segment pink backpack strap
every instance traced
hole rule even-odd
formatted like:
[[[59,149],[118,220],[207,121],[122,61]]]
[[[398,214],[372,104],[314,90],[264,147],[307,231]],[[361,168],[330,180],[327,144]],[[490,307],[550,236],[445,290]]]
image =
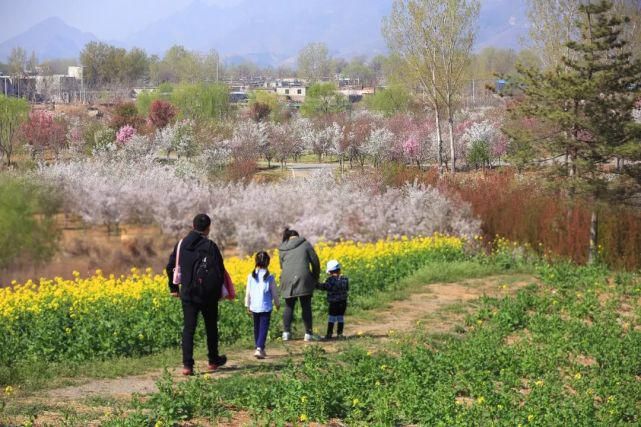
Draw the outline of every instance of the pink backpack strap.
[[[176,253],[176,259],[175,268],[177,268],[181,265],[179,264],[180,252],[181,244],[183,240],[181,239],[178,244],[177,246]]]

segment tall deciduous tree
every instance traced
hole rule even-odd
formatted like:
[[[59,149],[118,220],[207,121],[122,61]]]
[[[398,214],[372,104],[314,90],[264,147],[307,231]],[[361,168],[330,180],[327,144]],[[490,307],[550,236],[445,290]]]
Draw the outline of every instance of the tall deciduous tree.
[[[506,129],[518,144],[531,144],[537,157],[566,157],[566,162],[560,162],[552,168],[554,179],[564,183],[570,195],[586,197],[594,205],[591,225],[589,259],[594,262],[597,253],[598,203],[631,200],[638,197],[641,186],[641,167],[637,163],[641,156],[641,130],[631,115],[640,90],[641,62],[632,58],[620,33],[626,21],[613,15],[611,2],[602,0],[599,4],[589,3],[578,7],[580,19],[577,26],[581,39],[566,44],[570,56],[563,58],[563,67],[545,71],[520,67],[519,72],[524,95],[522,102],[511,111],[515,119],[535,121],[538,125],[530,128]],[[618,158],[635,162],[620,168],[613,168],[613,162]]]
[[[436,120],[438,161],[439,165],[443,164],[441,118],[445,115],[448,121],[449,136],[452,165],[450,170],[455,171],[454,125],[453,121],[458,96],[462,85],[464,73],[469,62],[476,30],[476,23],[480,8],[478,0],[394,0],[391,15],[384,20],[383,31],[390,48],[400,60],[401,66],[397,69],[413,87],[418,87],[428,104],[433,108]]]
[[[317,82],[330,77],[331,71],[331,60],[327,46],[323,43],[310,43],[299,52],[297,62],[299,76],[306,79],[311,82]]]
[[[32,51],[31,55],[28,61],[27,66],[29,73],[34,74],[36,73],[36,67],[38,66],[38,62],[35,51]]]
[[[16,47],[12,49],[10,54],[8,63],[9,67],[9,71],[13,76],[23,75],[27,61],[27,54],[25,50],[21,47]]]
[[[84,80],[87,85],[91,87],[99,87],[105,85],[121,84],[128,85],[134,84],[139,81],[146,79],[149,74],[150,61],[145,51],[138,48],[134,48],[129,51],[100,42],[91,42],[86,44],[80,55],[80,61],[84,68]]]
[[[587,2],[583,0],[527,0],[527,12],[530,23],[529,39],[531,47],[537,52],[543,68],[553,68],[557,66],[564,66],[563,57],[568,57],[574,53],[568,47],[567,42],[575,41],[580,37],[580,33],[575,23],[579,16],[579,6]],[[629,41],[627,47],[637,58],[641,58],[641,3],[637,0],[613,0],[613,11],[619,14],[630,18],[630,24],[623,29],[623,37]]]
[[[22,99],[13,98],[0,95],[0,153],[5,159],[7,166],[11,166],[11,160],[13,152],[15,148],[16,140],[16,135],[22,122],[26,120],[29,109],[28,103]]]
[[[577,38],[578,34],[575,22],[578,17],[578,5],[581,0],[527,0],[527,12],[530,23],[529,38],[532,48],[537,52],[543,68],[550,69],[563,65],[562,59],[572,53],[567,46],[567,42]]]

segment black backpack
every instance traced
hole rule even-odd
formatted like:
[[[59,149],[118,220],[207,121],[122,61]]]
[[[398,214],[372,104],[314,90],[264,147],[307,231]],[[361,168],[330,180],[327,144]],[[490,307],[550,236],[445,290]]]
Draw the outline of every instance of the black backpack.
[[[213,242],[209,241],[207,245],[199,245],[196,251],[184,251],[182,254],[185,260],[185,266],[190,266],[191,275],[186,291],[192,299],[205,301],[219,298],[224,279],[224,274],[221,267],[214,256],[214,252]]]

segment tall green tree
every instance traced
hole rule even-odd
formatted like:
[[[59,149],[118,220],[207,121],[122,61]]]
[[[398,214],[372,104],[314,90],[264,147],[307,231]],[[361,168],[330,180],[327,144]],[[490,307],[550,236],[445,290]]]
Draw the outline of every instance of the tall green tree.
[[[598,223],[598,204],[630,201],[638,197],[641,189],[641,166],[637,163],[641,158],[641,128],[634,121],[632,115],[634,104],[639,95],[641,78],[641,62],[632,58],[621,35],[627,20],[614,16],[611,1],[579,5],[577,14],[580,18],[576,26],[581,38],[566,44],[569,55],[563,58],[563,65],[553,70],[542,71],[538,69],[519,67],[520,85],[524,92],[523,100],[510,112],[517,122],[532,121],[537,126],[523,126],[505,130],[518,144],[531,145],[533,154],[539,158],[566,159],[551,167],[553,181],[561,183],[572,197],[581,196],[587,198],[593,205],[590,233],[589,260],[594,261],[597,255]],[[628,161],[627,165],[615,169],[616,159]]]
[[[395,84],[376,91],[376,93],[365,98],[365,102],[368,108],[372,110],[378,111],[389,117],[397,113],[407,111],[409,108],[411,100],[411,96],[405,86]]]
[[[89,42],[82,50],[80,56],[80,61],[84,69],[84,83],[90,87],[99,87],[107,85],[115,85],[119,84],[129,86],[140,82],[146,80],[149,74],[150,60],[145,51],[138,48],[133,48],[129,51],[101,42]]]
[[[118,82],[121,76],[121,71],[126,53],[126,49],[120,49],[102,42],[88,42],[80,53],[80,61],[83,67],[84,79],[84,83],[90,87],[97,87]]]
[[[331,83],[316,83],[308,88],[306,92],[305,101],[301,107],[301,114],[307,117],[311,117],[346,111],[350,108],[350,102],[345,96],[338,92],[336,86]]]
[[[143,49],[137,48],[133,48],[126,53],[122,59],[122,62],[120,72],[120,80],[125,83],[132,84],[143,81],[148,79],[149,75],[150,60],[147,54]]]
[[[29,110],[29,104],[24,100],[0,95],[0,153],[5,160],[6,166],[11,166],[12,162],[12,156],[17,143],[17,134],[21,124],[26,120]]]

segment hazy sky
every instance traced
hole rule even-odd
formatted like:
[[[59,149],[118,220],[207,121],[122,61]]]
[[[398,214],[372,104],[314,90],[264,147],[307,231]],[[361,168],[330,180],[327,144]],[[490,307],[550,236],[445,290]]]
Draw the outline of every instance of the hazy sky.
[[[153,22],[168,16],[190,4],[193,0],[0,0],[0,9],[3,13],[0,17],[0,42],[12,37],[26,30],[35,24],[49,17],[58,16],[68,24],[83,31],[92,33],[100,39],[104,41],[125,39],[131,34],[144,28]],[[227,6],[239,3],[243,0],[199,0],[206,3]],[[482,4],[502,2],[506,0],[481,0]],[[374,2],[390,2],[393,0],[370,0]]]
[[[145,27],[158,19],[166,17],[190,4],[194,0],[16,0],[0,0],[0,9],[3,13],[0,17],[0,42],[16,35],[28,29],[35,24],[49,17],[58,16],[68,24],[83,31],[90,32],[104,40],[113,40],[124,39],[130,34]],[[241,2],[239,0],[200,0],[206,3],[224,6]]]

